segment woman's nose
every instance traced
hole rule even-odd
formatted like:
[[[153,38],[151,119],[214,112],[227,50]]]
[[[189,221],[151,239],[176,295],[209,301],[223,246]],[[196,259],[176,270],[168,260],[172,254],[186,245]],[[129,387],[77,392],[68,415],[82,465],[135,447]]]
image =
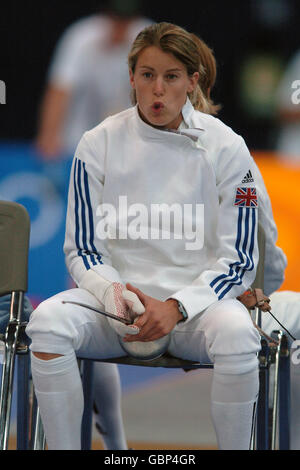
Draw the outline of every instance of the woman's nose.
[[[159,77],[155,80],[153,87],[153,91],[156,96],[160,96],[164,94],[164,86],[163,79]]]

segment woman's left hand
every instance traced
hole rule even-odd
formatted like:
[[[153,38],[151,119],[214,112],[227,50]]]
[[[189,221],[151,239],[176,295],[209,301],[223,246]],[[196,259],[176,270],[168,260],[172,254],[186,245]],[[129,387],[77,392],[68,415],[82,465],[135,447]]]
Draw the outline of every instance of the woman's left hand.
[[[145,294],[141,291],[130,284],[126,284],[126,288],[130,291],[134,292],[139,298],[145,307],[145,312],[138,317],[135,321],[135,324],[140,330],[139,334],[133,336],[127,335],[122,339],[126,342],[141,341],[146,342],[155,340],[165,336],[173,330],[178,321],[182,319],[182,315],[178,309],[176,300],[172,299],[163,302],[156,299]]]

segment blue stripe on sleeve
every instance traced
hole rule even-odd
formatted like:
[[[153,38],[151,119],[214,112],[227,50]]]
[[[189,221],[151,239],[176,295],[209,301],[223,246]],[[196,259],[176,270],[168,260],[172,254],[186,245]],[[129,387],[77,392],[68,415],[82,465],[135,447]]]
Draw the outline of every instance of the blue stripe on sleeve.
[[[85,163],[83,163],[84,179],[85,192],[88,211],[88,215],[90,234],[90,239],[89,241],[92,251],[97,254],[97,250],[94,244],[94,230],[93,215],[90,196],[88,180],[88,175],[85,167]],[[97,255],[97,259],[100,264],[103,264],[102,260],[100,255]]]
[[[81,203],[81,215],[82,227],[81,231],[82,235],[82,242],[85,252],[89,254],[91,261],[93,265],[96,265],[95,259],[93,254],[91,254],[87,244],[87,234],[86,213],[86,206],[85,201],[83,196],[83,192],[81,184],[82,161],[79,161],[78,172],[78,184],[79,192]]]
[[[219,294],[218,299],[221,300],[234,285],[240,285],[246,271],[252,271],[254,267],[253,254],[255,238],[256,214],[256,209],[245,208],[247,209],[239,208],[238,227],[235,247],[238,253],[240,261],[230,264],[229,273],[220,275],[209,284],[213,287],[218,284],[214,289],[216,293],[219,293],[222,288],[227,287]],[[242,241],[241,235],[242,231],[242,224],[245,228],[244,236]],[[247,252],[247,246],[249,239],[249,233],[250,235],[250,244]],[[245,219],[243,223],[243,214],[245,214]],[[240,249],[241,241],[242,243],[242,248]],[[252,214],[249,214],[251,210]],[[250,215],[252,216],[250,220]]]
[[[233,267],[240,264],[242,261],[243,263],[243,258],[240,250],[239,247],[241,239],[241,233],[242,223],[243,211],[239,208],[238,222],[237,235],[236,240],[235,247],[238,253],[240,261],[230,264],[229,268],[229,273],[227,274],[222,274],[220,275],[211,282],[210,285],[212,287],[221,280],[224,279],[233,274]],[[216,293],[218,292],[220,288],[216,287],[218,288],[215,289]]]
[[[83,251],[80,247],[79,238],[80,231],[79,218],[79,201],[77,184],[76,179],[76,174],[78,171],[78,159],[75,159],[75,162],[73,172],[74,172],[73,177],[74,190],[75,204],[75,209],[74,207],[75,215],[75,240],[76,246],[78,249],[78,256],[82,257],[82,259],[87,270],[91,269],[90,268],[88,261],[85,255],[83,255]]]
[[[230,284],[228,286],[222,293],[219,297],[219,299],[223,298],[226,294],[233,286],[234,285],[240,285],[242,282],[243,277],[246,271],[252,271],[254,267],[253,255],[254,245],[255,236],[256,214],[256,209],[252,208],[254,209],[251,209],[252,213],[252,228],[250,240],[249,253],[245,252],[245,254],[247,258],[247,262],[242,272],[239,277],[237,274]]]
[[[238,251],[240,259],[240,263],[237,263],[233,264],[236,266],[235,269],[236,274],[234,278],[232,280],[234,281],[238,279],[238,277],[237,273],[239,273],[240,269],[243,268],[244,270],[245,271],[249,265],[249,260],[250,262],[247,252],[247,248],[249,233],[249,212],[249,208],[245,209],[245,220],[244,224],[245,226],[245,230],[244,241],[242,247],[242,252],[238,249],[237,245],[236,248]],[[243,264],[244,263],[244,259],[244,255],[246,259],[246,264],[242,267],[241,263]],[[244,209],[240,208],[239,209],[242,213],[243,215],[243,210]],[[223,284],[221,287],[225,286]],[[218,291],[220,290],[219,288]]]

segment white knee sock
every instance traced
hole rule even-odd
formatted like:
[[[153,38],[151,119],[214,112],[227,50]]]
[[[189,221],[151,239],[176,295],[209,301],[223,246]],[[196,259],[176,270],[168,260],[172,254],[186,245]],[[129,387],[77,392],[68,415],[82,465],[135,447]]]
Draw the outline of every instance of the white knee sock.
[[[39,406],[47,443],[49,450],[81,450],[81,423],[84,404],[83,399],[82,384],[75,353],[59,357],[48,361],[42,360],[31,354],[31,360],[32,376],[36,395]]]
[[[212,397],[211,408],[212,418],[216,433],[219,448],[223,450],[247,450],[250,446],[252,427],[254,424],[256,402],[259,388],[259,383],[258,368],[242,374],[224,374],[220,373],[221,368],[219,363],[217,368],[214,372],[212,388]]]
[[[127,446],[122,418],[121,403],[121,390],[119,373],[116,364],[94,362],[94,398],[97,410],[96,420],[106,449],[113,450],[127,450]]]

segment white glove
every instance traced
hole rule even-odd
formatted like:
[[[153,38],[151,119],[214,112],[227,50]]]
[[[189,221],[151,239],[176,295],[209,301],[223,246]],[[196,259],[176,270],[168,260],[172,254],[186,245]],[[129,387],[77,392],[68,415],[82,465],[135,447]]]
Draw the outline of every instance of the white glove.
[[[124,285],[119,282],[111,282],[104,278],[94,271],[88,269],[78,286],[87,290],[95,296],[104,307],[105,311],[126,319],[132,322],[134,321],[136,317],[144,313],[145,309],[143,305],[135,293],[128,291]],[[134,325],[126,325],[116,320],[107,317],[108,322],[114,329],[119,336],[123,337],[127,334],[139,334],[139,328]]]

